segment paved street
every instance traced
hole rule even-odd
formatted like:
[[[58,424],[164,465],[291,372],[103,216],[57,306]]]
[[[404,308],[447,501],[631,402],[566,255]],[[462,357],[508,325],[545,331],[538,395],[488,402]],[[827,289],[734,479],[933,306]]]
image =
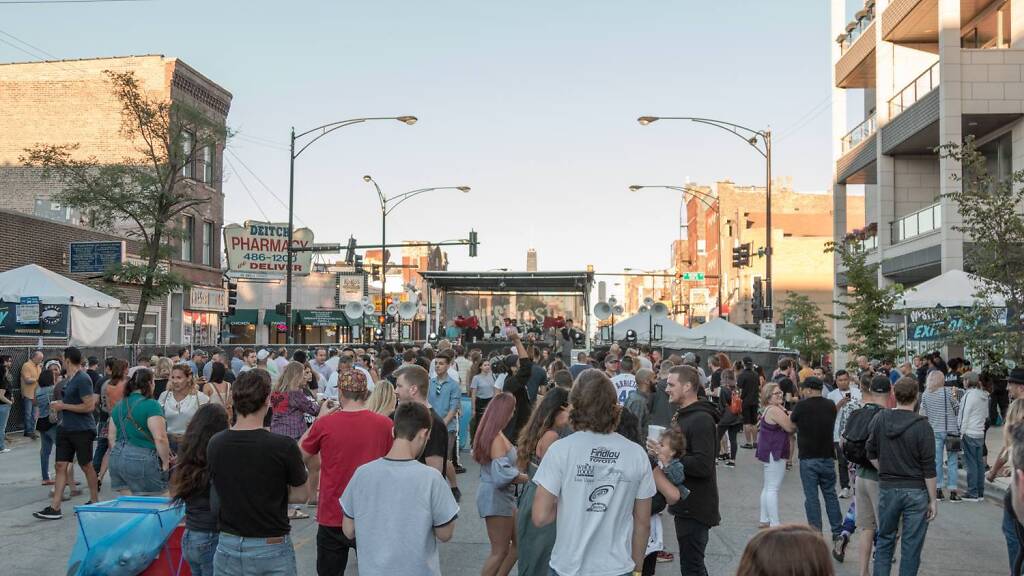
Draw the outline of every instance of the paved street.
[[[75,535],[76,523],[68,512],[62,521],[50,522],[33,519],[31,512],[44,507],[48,488],[39,485],[37,444],[19,441],[11,452],[0,456],[0,545],[3,559],[0,574],[7,576],[57,576],[65,573],[66,562]],[[1007,574],[1006,551],[1000,528],[1001,509],[991,502],[986,503],[941,504],[939,516],[929,531],[923,556],[922,575],[935,576],[970,574],[978,576]],[[711,532],[708,563],[709,574],[726,575],[734,572],[745,544],[756,531],[760,485],[760,466],[750,451],[741,451],[736,470],[718,467],[721,495],[723,524]],[[488,551],[485,527],[475,511],[476,467],[467,456],[464,460],[470,471],[459,477],[464,496],[454,539],[441,547],[441,560],[445,575],[476,575]],[[315,545],[316,525],[311,519],[293,523],[300,575],[315,575]],[[803,521],[802,495],[797,472],[788,472],[783,488],[782,513],[784,522]],[[854,540],[846,564],[838,567],[840,575],[857,575]],[[678,563],[658,565],[658,575],[678,574]],[[671,522],[666,522],[669,550],[676,550]],[[87,495],[65,504],[83,504]],[[103,498],[111,497],[109,489],[104,487]],[[849,500],[843,500],[843,510],[848,506]]]

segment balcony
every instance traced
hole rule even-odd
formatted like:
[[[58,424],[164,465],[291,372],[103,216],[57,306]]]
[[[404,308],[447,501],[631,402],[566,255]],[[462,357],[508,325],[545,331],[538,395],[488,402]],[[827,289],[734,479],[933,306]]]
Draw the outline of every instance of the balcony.
[[[870,138],[875,132],[877,127],[876,120],[876,116],[872,114],[860,124],[855,127],[841,139],[841,144],[842,154],[845,154],[855,148],[862,142]]]
[[[940,229],[942,224],[941,203],[935,203],[898,219],[892,222],[892,243],[895,244],[921,236]]]
[[[938,88],[940,79],[939,68],[939,63],[936,62],[901,90],[892,98],[888,102],[890,119],[894,118],[933,90]]]
[[[876,40],[874,15],[873,10],[863,11],[857,13],[862,15],[848,25],[846,33],[840,35],[836,40],[840,45],[841,55],[835,65],[835,75],[837,88],[869,88],[874,86],[876,73],[875,58],[875,52]]]

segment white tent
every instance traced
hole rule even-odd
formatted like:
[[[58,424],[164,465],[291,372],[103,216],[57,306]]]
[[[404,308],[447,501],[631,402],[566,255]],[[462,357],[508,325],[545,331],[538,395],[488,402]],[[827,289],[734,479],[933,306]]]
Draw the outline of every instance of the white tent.
[[[652,318],[650,312],[645,312],[623,319],[614,325],[615,338],[620,340],[625,337],[627,330],[634,330],[637,335],[637,342],[646,343],[649,339],[649,333],[653,325],[661,325],[661,339],[654,341],[659,345],[674,348],[701,348],[703,344],[702,340],[694,334],[692,330],[666,317],[656,317]]]
[[[969,307],[979,302],[974,295],[983,285],[984,280],[961,270],[952,270],[924,282],[909,290],[904,294],[902,303],[896,309],[924,309],[940,307]],[[992,301],[993,306],[1000,307],[1006,306],[1003,297],[993,296]]]
[[[766,350],[770,349],[770,341],[731,323],[721,318],[714,318],[708,322],[691,330],[691,337],[704,339],[704,348],[710,350],[740,350],[745,351]]]
[[[69,342],[74,345],[87,346],[116,344],[120,300],[35,264],[30,264],[0,273],[0,302],[18,303],[22,297],[38,297],[41,305],[67,305],[69,314]]]

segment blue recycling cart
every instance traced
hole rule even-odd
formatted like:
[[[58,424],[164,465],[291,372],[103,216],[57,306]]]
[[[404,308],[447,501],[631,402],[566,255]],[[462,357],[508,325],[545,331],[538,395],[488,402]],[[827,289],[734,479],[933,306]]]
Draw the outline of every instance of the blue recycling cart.
[[[184,506],[164,497],[121,496],[113,500],[75,507],[78,529],[77,539],[68,563],[67,576],[133,576],[145,570],[158,555],[169,537],[184,516]]]
[[[461,413],[459,419],[459,436],[458,440],[460,449],[465,451],[471,449],[470,438],[470,421],[472,417],[472,408],[471,399],[468,394],[463,394],[460,399],[461,409]]]

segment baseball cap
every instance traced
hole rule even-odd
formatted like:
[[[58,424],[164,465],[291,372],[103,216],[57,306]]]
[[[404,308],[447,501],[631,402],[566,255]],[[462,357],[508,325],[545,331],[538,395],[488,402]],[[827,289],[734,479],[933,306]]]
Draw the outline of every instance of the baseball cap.
[[[265,349],[260,349],[257,353],[257,357],[258,361],[262,361],[267,359],[269,356],[269,352]]]
[[[691,363],[696,361],[696,355],[692,352],[688,352],[684,355],[683,359],[684,363]]]
[[[880,394],[888,394],[891,390],[892,384],[888,377],[881,375],[877,375],[872,378],[868,388],[871,393]]]
[[[339,390],[356,393],[366,392],[368,389],[366,378],[362,372],[357,370],[352,370],[339,373],[339,383],[338,381]]]
[[[1007,378],[1007,382],[1011,384],[1024,384],[1024,368],[1020,367],[1015,368],[1011,369]]]

